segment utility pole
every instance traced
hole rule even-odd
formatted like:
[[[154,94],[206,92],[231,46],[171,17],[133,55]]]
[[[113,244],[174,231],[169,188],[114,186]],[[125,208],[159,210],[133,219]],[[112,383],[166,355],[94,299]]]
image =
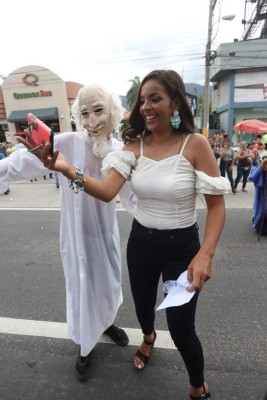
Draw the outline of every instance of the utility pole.
[[[213,13],[217,0],[210,0],[209,7],[208,31],[208,37],[206,46],[205,59],[205,78],[204,97],[204,101],[203,128],[203,133],[207,138],[209,134],[209,113],[210,91],[210,63],[212,58],[211,55],[212,32]]]
[[[207,138],[209,135],[209,114],[210,92],[210,73],[211,61],[215,59],[217,55],[216,52],[211,50],[212,41],[213,21],[213,14],[217,1],[218,0],[210,0],[209,5],[208,31],[208,37],[206,46],[205,59],[205,81],[204,94],[203,117],[203,127],[202,132]],[[226,21],[231,21],[235,18],[235,14],[229,14],[220,18]]]

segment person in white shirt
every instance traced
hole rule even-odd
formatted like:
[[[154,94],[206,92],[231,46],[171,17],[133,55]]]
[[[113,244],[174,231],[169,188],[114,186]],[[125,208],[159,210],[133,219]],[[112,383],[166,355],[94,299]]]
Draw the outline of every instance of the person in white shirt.
[[[135,215],[127,247],[127,259],[132,292],[138,319],[144,335],[144,339],[134,357],[134,367],[140,372],[147,366],[151,350],[156,340],[156,333],[154,325],[158,283],[161,276],[166,287],[177,280],[180,274],[186,271],[190,283],[189,292],[196,292],[190,302],[178,307],[171,307],[166,309],[168,325],[172,338],[183,359],[188,372],[190,385],[189,391],[190,399],[209,399],[208,385],[204,379],[204,358],[201,344],[195,332],[195,312],[199,293],[212,273],[212,261],[225,221],[225,207],[223,194],[231,192],[230,182],[220,175],[214,155],[206,138],[200,134],[194,132],[193,115],[187,103],[184,84],[180,76],[173,70],[156,70],[148,74],[141,82],[136,101],[129,118],[129,128],[124,131],[123,138],[126,144],[123,150],[108,154],[103,161],[104,180],[99,180],[85,171],[77,170],[70,160],[56,150],[53,157],[48,156],[50,144],[46,144],[40,156],[46,166],[52,170],[59,171],[69,179],[74,188],[82,189],[90,195],[107,202],[113,200],[128,179],[136,196]],[[203,193],[207,204],[207,216],[203,243],[199,242],[198,226],[196,220],[196,193]],[[29,149],[35,144],[28,142]]]

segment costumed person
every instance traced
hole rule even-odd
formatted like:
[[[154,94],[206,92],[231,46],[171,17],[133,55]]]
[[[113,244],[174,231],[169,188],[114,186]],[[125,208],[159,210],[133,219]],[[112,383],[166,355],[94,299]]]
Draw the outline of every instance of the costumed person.
[[[133,191],[137,196],[133,223],[127,247],[127,258],[131,287],[138,319],[145,337],[134,357],[134,365],[137,371],[142,371],[146,366],[157,336],[154,324],[158,285],[161,275],[165,287],[170,286],[185,271],[190,285],[187,290],[193,293],[192,299],[186,304],[166,309],[168,325],[172,338],[183,359],[189,375],[189,395],[192,400],[208,399],[210,395],[204,376],[204,358],[201,344],[195,330],[195,314],[199,292],[212,273],[212,261],[225,221],[225,207],[223,194],[231,192],[230,182],[220,175],[216,161],[207,139],[202,135],[194,132],[194,121],[192,113],[187,103],[184,83],[178,74],[171,70],[156,70],[148,74],[141,83],[129,120],[129,127],[123,133],[123,138],[126,144],[123,150],[108,154],[103,161],[103,172],[107,177],[100,181],[93,176],[78,170],[72,164],[72,160],[67,159],[56,150],[53,157],[49,156],[50,143],[44,146],[41,157],[45,165],[52,170],[61,171],[78,189],[83,188],[86,193],[107,202],[112,201],[127,180],[130,180]],[[199,242],[198,226],[196,222],[196,193],[203,193],[207,204],[207,214],[203,243]],[[35,147],[28,137],[28,148]]]
[[[128,344],[128,338],[125,331],[113,325],[119,307],[122,303],[120,241],[118,223],[116,217],[116,199],[107,204],[82,192],[77,194],[70,188],[68,179],[62,174],[58,173],[61,194],[60,249],[66,284],[67,323],[69,336],[79,347],[79,352],[75,367],[78,379],[84,382],[89,376],[92,368],[90,354],[103,333],[111,337],[113,341],[119,345],[124,346]],[[84,87],[80,90],[72,108],[72,116],[79,132],[60,133],[54,137],[54,144],[76,168],[84,171],[86,175],[93,176],[98,179],[104,179],[101,172],[102,160],[109,152],[120,150],[124,144],[111,136],[112,132],[117,129],[123,117],[124,110],[118,96],[112,94],[98,84]],[[11,180],[30,179],[42,176],[50,172],[37,157],[25,148],[17,151],[8,158],[1,161],[0,178],[0,191],[4,191]],[[130,212],[133,208],[134,197],[128,183],[119,194],[123,206]],[[25,139],[18,137],[18,141],[25,144]]]
[[[248,179],[254,183],[255,190],[253,206],[253,227],[256,232],[260,235],[264,234],[265,236],[267,233],[267,133],[262,137],[262,141],[265,146],[265,151],[260,153],[260,164],[252,169],[252,170]]]

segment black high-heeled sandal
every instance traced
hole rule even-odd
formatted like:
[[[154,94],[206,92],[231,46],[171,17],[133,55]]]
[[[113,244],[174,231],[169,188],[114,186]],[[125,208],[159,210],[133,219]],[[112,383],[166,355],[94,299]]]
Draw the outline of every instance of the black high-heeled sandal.
[[[211,395],[208,391],[207,393],[206,390],[204,383],[203,385],[203,394],[200,396],[194,396],[190,394],[189,395],[191,400],[205,400],[211,397]]]
[[[135,356],[139,358],[143,363],[145,365],[141,368],[138,368],[138,366],[135,366],[135,369],[140,371],[144,369],[147,364],[149,360],[150,356],[147,356],[144,354],[138,349],[135,354]],[[145,335],[143,338],[143,341],[146,345],[151,346],[150,353],[152,349],[156,340],[157,336],[157,334],[155,330],[154,332],[154,337],[153,341],[150,342],[145,339]]]

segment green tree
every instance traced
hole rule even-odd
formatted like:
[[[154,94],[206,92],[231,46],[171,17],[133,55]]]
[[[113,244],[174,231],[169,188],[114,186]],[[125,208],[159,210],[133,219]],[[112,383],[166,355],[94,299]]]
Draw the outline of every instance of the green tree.
[[[198,94],[197,97],[197,116],[200,116],[202,114],[203,110],[203,98],[202,96]]]
[[[133,107],[138,91],[140,84],[140,78],[139,76],[135,76],[134,79],[129,80],[129,82],[132,82],[132,84],[126,95],[127,102],[131,110],[132,106]]]

